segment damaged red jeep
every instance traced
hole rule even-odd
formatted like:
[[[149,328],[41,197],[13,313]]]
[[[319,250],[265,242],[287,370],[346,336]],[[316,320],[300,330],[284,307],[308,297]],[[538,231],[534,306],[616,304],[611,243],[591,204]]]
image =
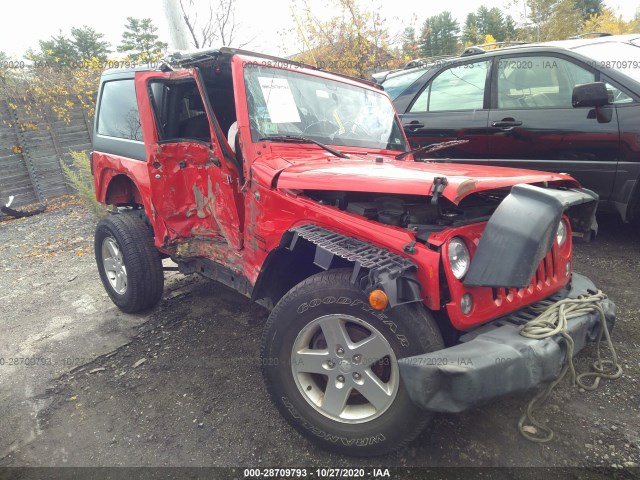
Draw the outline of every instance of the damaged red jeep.
[[[355,455],[380,455],[407,444],[422,431],[432,412],[458,412],[511,393],[529,390],[556,377],[567,360],[566,345],[557,337],[535,340],[518,335],[522,325],[537,315],[531,308],[597,290],[590,280],[572,271],[572,236],[591,234],[598,197],[567,175],[502,168],[415,161],[388,95],[372,84],[272,57],[226,48],[175,55],[159,69],[113,70],[103,73],[97,104],[92,159],[97,199],[115,211],[96,226],[95,253],[100,276],[112,301],[126,313],[154,307],[163,292],[163,258],[171,258],[183,274],[197,273],[233,288],[271,311],[262,336],[261,361],[268,390],[279,411],[298,431],[328,449]],[[568,329],[578,351],[598,336],[599,316],[587,314],[570,320]],[[615,306],[606,299],[601,302],[609,324],[615,321]]]

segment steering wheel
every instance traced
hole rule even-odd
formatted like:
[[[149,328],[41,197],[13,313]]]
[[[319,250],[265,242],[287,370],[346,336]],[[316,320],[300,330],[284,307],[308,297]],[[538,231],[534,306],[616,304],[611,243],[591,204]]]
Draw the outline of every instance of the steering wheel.
[[[527,97],[534,103],[534,107],[542,108],[555,106],[554,101],[548,96],[544,93],[536,93]]]
[[[318,134],[332,138],[340,131],[340,127],[333,122],[326,120],[322,120],[320,121],[314,122],[308,125],[303,129],[303,133],[314,133]]]

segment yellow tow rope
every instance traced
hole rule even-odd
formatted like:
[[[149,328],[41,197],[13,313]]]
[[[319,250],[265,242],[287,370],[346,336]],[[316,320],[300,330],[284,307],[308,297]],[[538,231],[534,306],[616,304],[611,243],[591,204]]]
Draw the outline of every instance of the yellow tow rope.
[[[534,418],[533,412],[546,401],[555,387],[570,370],[573,385],[577,384],[585,390],[593,390],[597,388],[601,378],[616,379],[622,375],[622,369],[620,365],[610,336],[601,302],[608,297],[601,291],[591,295],[583,295],[574,299],[565,299],[553,304],[523,326],[519,334],[525,337],[535,339],[542,339],[558,335],[562,336],[566,342],[568,361],[557,379],[552,382],[529,402],[526,411],[519,420],[518,427],[521,434],[528,440],[541,443],[550,441],[553,437],[553,430]],[[572,338],[568,333],[568,321],[573,318],[587,314],[598,311],[600,318],[600,329],[596,343],[597,359],[592,365],[593,371],[577,374],[573,363],[574,343]],[[612,360],[602,360],[601,353],[601,341],[604,334],[607,346],[611,353]],[[537,436],[526,430],[525,422],[529,423],[545,434],[544,436]],[[594,377],[593,383],[589,384],[582,383],[586,377]]]

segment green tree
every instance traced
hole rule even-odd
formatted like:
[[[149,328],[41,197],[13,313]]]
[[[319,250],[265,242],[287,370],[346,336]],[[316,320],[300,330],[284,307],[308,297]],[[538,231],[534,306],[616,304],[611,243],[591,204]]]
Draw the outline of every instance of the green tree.
[[[131,17],[127,17],[127,23],[123,32],[121,42],[117,49],[118,52],[127,53],[127,57],[131,60],[136,61],[154,61],[160,59],[165,54],[168,44],[161,41],[156,33],[157,29],[153,24],[151,18],[139,19]]]
[[[505,17],[504,26],[504,41],[515,40],[518,36],[517,30],[516,23],[512,16],[509,15]]]
[[[467,15],[462,31],[461,40],[466,45],[472,45],[481,44],[483,40],[483,36],[479,29],[478,23],[478,19],[475,13],[472,12]]]
[[[494,7],[486,11],[486,15],[483,24],[485,37],[487,35],[491,35],[499,42],[506,41],[512,39],[515,33],[515,23],[511,16],[504,16],[501,10],[496,7]]]
[[[404,56],[408,59],[412,59],[417,57],[419,52],[418,46],[418,40],[416,34],[415,27],[406,27],[402,34],[402,52]]]
[[[0,62],[6,62],[10,60],[10,58],[4,51],[0,51]]]
[[[12,73],[9,67],[8,62],[12,59],[4,52],[0,50],[0,98],[2,98],[2,86],[6,81],[5,77]]]
[[[446,11],[438,15],[427,18],[422,26],[420,48],[423,56],[430,57],[440,55],[454,55],[458,49],[458,34],[460,30],[458,22],[454,20],[450,12]]]
[[[52,36],[50,40],[39,40],[40,52],[28,52],[28,56],[34,60],[57,66],[63,67],[78,60],[77,52],[71,40],[60,31],[58,36]]]
[[[97,59],[102,62],[106,61],[111,52],[109,43],[103,40],[104,35],[95,31],[92,27],[84,26],[80,28],[75,27],[71,28],[71,42],[76,52],[77,56],[80,60],[86,60]]]
[[[527,0],[528,14],[528,39],[535,41],[562,40],[576,34],[580,29],[582,19],[581,14],[576,5],[576,0]]]
[[[492,22],[490,10],[486,6],[482,5],[478,9],[476,13],[477,24],[479,33],[484,37],[487,34],[492,34],[495,38],[495,34],[490,28],[494,22]]]
[[[461,38],[464,44],[482,44],[489,34],[498,42],[513,40],[516,36],[516,29],[515,22],[511,16],[504,16],[501,10],[496,7],[490,9],[483,5],[474,13],[468,13],[463,29]]]
[[[30,59],[58,67],[64,67],[75,64],[82,61],[87,61],[95,59],[102,61],[106,60],[110,51],[110,47],[109,43],[103,40],[104,35],[87,26],[78,28],[74,26],[71,30],[71,37],[67,36],[60,31],[59,35],[53,36],[48,40],[43,40],[39,41],[40,50],[36,52],[29,50],[25,56]]]
[[[580,31],[582,20],[581,14],[575,4],[575,0],[561,0],[556,5],[551,19],[546,26],[545,36],[545,40],[563,40],[579,33]]]
[[[604,6],[604,0],[575,0],[575,4],[577,9],[582,16],[583,21],[587,20],[593,15],[599,15],[603,13]]]

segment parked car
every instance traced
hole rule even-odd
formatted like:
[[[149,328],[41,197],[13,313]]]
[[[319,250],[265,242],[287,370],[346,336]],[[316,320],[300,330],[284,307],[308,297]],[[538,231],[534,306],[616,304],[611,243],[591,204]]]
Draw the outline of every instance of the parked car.
[[[413,59],[408,62],[400,68],[384,71],[373,73],[370,78],[375,82],[380,84],[392,73],[397,72],[408,69],[412,69],[427,64],[429,59]]]
[[[567,175],[485,166],[442,165],[414,162],[396,112],[388,96],[376,85],[277,58],[224,48],[176,56],[159,69],[114,70],[103,73],[98,94],[91,161],[98,201],[115,207],[114,213],[98,223],[95,235],[95,255],[101,281],[114,303],[126,313],[152,308],[161,298],[164,283],[162,258],[170,257],[184,274],[200,274],[234,289],[271,311],[262,336],[260,361],[268,391],[283,416],[304,435],[330,450],[353,455],[383,454],[407,444],[425,427],[431,411],[458,412],[510,393],[527,390],[556,377],[567,360],[565,340],[557,336],[536,340],[519,335],[520,325],[535,317],[531,309],[598,290],[589,279],[573,272],[571,231],[589,231],[598,197]],[[599,315],[584,313],[570,319],[567,332],[574,337],[575,353],[597,337]],[[613,302],[599,299],[610,323],[615,319]],[[234,396],[232,382],[223,387]],[[453,365],[464,358],[464,368]]]
[[[640,34],[519,45],[488,51],[474,47],[466,50],[461,56],[433,62],[429,65],[390,74],[382,84],[394,102],[412,147],[456,139],[467,139],[467,143],[439,153],[440,157],[453,157],[452,162],[476,163],[492,166],[508,166],[567,173],[600,195],[600,206],[604,211],[616,212],[626,221],[640,215]],[[572,106],[574,86],[602,82],[608,94],[606,105]]]

